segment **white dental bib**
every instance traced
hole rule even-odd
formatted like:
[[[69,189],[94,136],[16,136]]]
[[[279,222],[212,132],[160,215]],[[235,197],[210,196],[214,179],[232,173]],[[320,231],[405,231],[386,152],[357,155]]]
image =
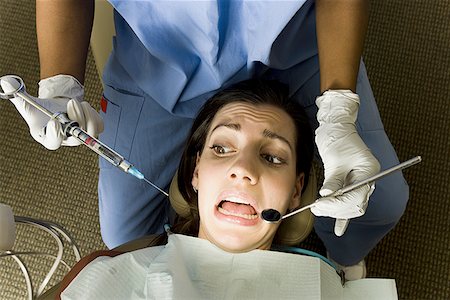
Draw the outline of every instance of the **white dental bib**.
[[[173,234],[169,236],[167,245],[147,248],[113,257],[99,257],[85,267],[64,291],[61,295],[61,299],[230,299],[363,299],[397,299],[395,284],[394,280],[380,279],[366,279],[350,282],[343,287],[335,270],[317,258],[300,255],[270,251],[256,250],[245,253],[228,253],[213,245],[209,241],[182,235]]]

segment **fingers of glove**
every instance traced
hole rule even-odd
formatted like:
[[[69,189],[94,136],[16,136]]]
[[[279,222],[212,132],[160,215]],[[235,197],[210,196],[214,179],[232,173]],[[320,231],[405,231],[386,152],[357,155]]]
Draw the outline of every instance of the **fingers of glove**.
[[[15,106],[18,111],[24,119],[28,125],[31,133],[35,140],[42,144],[40,136],[45,134],[41,133],[46,131],[42,129],[46,127],[48,120],[49,122],[49,117],[45,114],[19,97],[14,98],[10,100]],[[33,100],[39,105],[45,108],[51,112],[58,112],[66,110],[66,102],[69,100],[61,98],[52,100],[41,99],[30,96],[29,97]]]
[[[332,170],[325,170],[325,178],[319,193],[322,197],[325,197],[340,189],[344,186],[346,174],[345,173],[340,171],[340,170],[336,168]]]
[[[345,208],[344,204],[339,201],[336,197],[324,197],[317,200],[316,199],[315,205],[311,208],[311,212],[316,216],[320,216],[337,218],[338,215],[341,216],[343,211],[343,207]],[[348,211],[348,207],[346,210]]]
[[[67,111],[69,119],[76,121],[82,129],[83,129],[89,134],[95,137],[97,137],[99,133],[103,131],[103,123],[100,117],[96,111],[85,101],[80,102],[75,99],[71,99],[67,105]],[[73,137],[69,137],[61,143],[65,146],[77,146],[81,144],[79,140]]]
[[[373,185],[365,185],[352,191],[348,192],[343,195],[335,197],[324,197],[316,200],[315,204],[311,209],[312,213],[317,216],[324,216],[336,218],[347,219],[358,217],[364,214],[368,204],[368,200],[374,188]]]
[[[330,148],[334,146],[335,147],[342,145],[346,145],[346,140],[351,140],[354,138],[350,135],[357,133],[355,128],[353,124],[321,124],[315,131],[315,141],[320,151],[325,152]]]
[[[345,157],[345,153],[341,153],[340,158],[335,157],[334,155],[330,157],[322,157],[324,162],[325,176],[323,185],[320,191],[321,196],[326,196],[330,194],[330,191],[335,191],[347,185],[362,181],[378,173],[380,169],[380,165],[377,159],[373,155],[370,150],[367,148],[359,151],[354,154],[347,153],[349,157]]]
[[[363,151],[357,159],[355,157],[355,162],[347,176],[346,182],[350,184],[364,180],[376,174],[381,170],[380,165],[378,161],[372,154],[370,150],[365,150],[367,151]]]
[[[50,150],[54,150],[58,149],[61,145],[64,139],[61,130],[61,124],[57,121],[53,119],[49,121],[47,116],[20,98],[11,99],[16,108],[25,120],[30,128],[30,132],[33,138],[40,143],[45,147]]]
[[[61,145],[64,139],[61,128],[61,123],[54,119],[52,119],[47,123],[46,127],[39,130],[32,130],[31,135],[45,147],[50,150],[54,150],[58,149]]]
[[[83,142],[81,142],[77,139],[74,137],[70,137],[66,138],[66,139],[62,141],[62,145],[65,146],[77,146],[81,144]]]
[[[18,97],[9,100],[15,105],[15,106],[17,110],[21,115],[24,119],[30,128],[35,127],[36,130],[40,130],[43,126],[44,127],[48,120],[48,117],[40,111],[32,106],[22,99]]]
[[[60,112],[65,112],[66,110],[67,102],[70,100],[67,98],[63,98],[63,97],[51,99],[46,99],[38,98],[28,95],[35,103],[41,106],[49,111],[53,113]],[[45,118],[47,121],[49,117],[36,108],[31,105],[24,100],[18,97],[11,99],[11,101],[16,107],[24,118],[30,117],[35,118]]]
[[[370,151],[352,124],[343,124],[342,125],[330,126],[320,126],[316,131],[315,141],[321,156],[325,161],[323,162],[332,165],[341,165],[345,162],[354,163],[356,158],[363,157],[365,156],[365,151]]]
[[[336,219],[335,224],[334,231],[335,235],[339,237],[343,235],[348,227],[349,221],[348,219]]]
[[[67,114],[70,120],[76,121],[79,125],[81,128],[85,129],[86,127],[86,118],[84,114],[83,108],[80,102],[75,99],[72,99],[68,101],[67,106]]]
[[[379,164],[368,148],[362,140],[357,132],[348,133],[341,138],[340,133],[337,137],[331,130],[323,136],[316,135],[316,143],[324,165],[325,174],[325,179],[324,184],[325,188],[330,189],[334,191],[340,188],[344,185],[356,182],[347,176],[356,169],[356,181],[360,181],[376,173],[379,168]],[[367,176],[361,176],[366,172]]]
[[[103,121],[102,119],[96,110],[94,110],[88,102],[83,101],[81,103],[86,120],[86,129],[87,133],[95,137],[99,137],[98,136],[102,131],[103,133],[104,127]]]

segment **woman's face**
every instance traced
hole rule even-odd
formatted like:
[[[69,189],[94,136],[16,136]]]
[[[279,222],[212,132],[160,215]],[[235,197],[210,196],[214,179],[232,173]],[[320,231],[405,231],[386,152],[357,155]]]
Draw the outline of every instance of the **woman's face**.
[[[269,105],[258,105],[236,102],[227,105],[220,109],[214,118],[208,133],[203,151],[198,154],[197,162],[192,181],[193,187],[198,190],[198,202],[200,218],[199,237],[210,241],[226,251],[239,252],[269,248],[279,225],[267,223],[259,216],[263,209],[274,208],[283,214],[289,209],[296,208],[300,203],[300,196],[303,184],[303,174],[296,176],[296,132],[294,122],[288,114],[279,108]]]

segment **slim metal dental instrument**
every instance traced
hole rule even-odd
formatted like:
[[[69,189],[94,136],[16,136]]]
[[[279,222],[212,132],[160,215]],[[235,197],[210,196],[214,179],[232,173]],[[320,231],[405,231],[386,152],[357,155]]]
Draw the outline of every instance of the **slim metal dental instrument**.
[[[325,197],[334,197],[343,195],[343,194],[379,179],[394,172],[410,167],[421,162],[421,156],[417,156],[395,166],[380,172],[377,174],[359,182],[352,184],[342,188]],[[313,202],[312,204],[302,207],[283,216],[282,216],[280,212],[274,209],[266,209],[261,212],[261,216],[263,220],[269,223],[277,223],[284,219],[301,212],[316,205]],[[320,201],[320,198],[316,200],[316,201]]]
[[[145,178],[141,172],[121,155],[98,140],[90,135],[80,127],[78,123],[69,119],[66,113],[60,112],[53,113],[33,100],[30,95],[26,91],[23,80],[19,76],[13,75],[8,75],[0,77],[0,81],[8,82],[14,90],[10,92],[0,91],[0,98],[9,99],[16,97],[19,97],[49,117],[49,118],[58,120],[62,125],[62,133],[68,137],[73,136],[90,149],[102,157],[107,161],[124,172],[130,174],[139,179],[143,180],[163,194],[168,197],[168,193],[163,190],[153,183]]]

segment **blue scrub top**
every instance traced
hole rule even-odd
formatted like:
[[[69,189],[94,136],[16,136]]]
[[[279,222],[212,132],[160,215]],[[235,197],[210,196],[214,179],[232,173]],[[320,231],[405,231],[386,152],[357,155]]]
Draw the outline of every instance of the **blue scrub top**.
[[[156,1],[147,0],[133,1],[110,0],[116,11],[115,19],[116,33],[114,44],[115,57],[138,87],[168,111],[177,115],[191,118],[196,115],[199,105],[183,105],[186,101],[197,100],[200,104],[221,87],[249,78],[269,68],[285,70],[318,54],[315,42],[315,23],[306,34],[303,27],[301,35],[299,29],[303,24],[309,9],[299,9],[303,6],[311,6],[313,1]]]

